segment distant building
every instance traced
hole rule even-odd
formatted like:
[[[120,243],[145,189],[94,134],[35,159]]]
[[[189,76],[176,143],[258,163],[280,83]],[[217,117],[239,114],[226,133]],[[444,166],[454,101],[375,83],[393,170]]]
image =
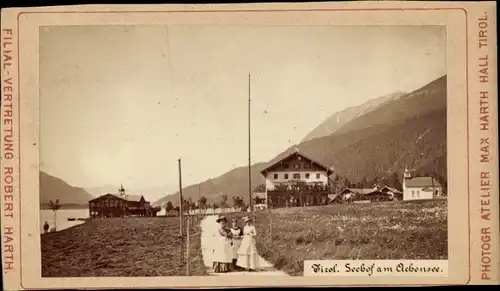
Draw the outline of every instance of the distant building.
[[[440,183],[433,177],[412,177],[411,172],[407,169],[405,169],[403,181],[403,200],[420,200],[433,199],[442,196],[442,187]]]
[[[141,195],[127,195],[122,187],[118,190],[119,194],[114,194],[108,193],[89,201],[89,217],[121,217],[134,215],[139,216],[156,216],[161,209],[161,207],[152,207],[148,201]]]
[[[260,210],[267,208],[267,194],[264,190],[264,192],[253,192],[253,198],[254,208],[258,209],[262,209]]]
[[[340,193],[343,201],[348,203],[356,201],[368,201],[372,202],[381,201],[387,201],[391,200],[391,194],[382,191],[377,187],[372,188],[347,188]]]
[[[331,204],[340,204],[344,201],[342,201],[342,196],[339,194],[328,194],[328,203]]]
[[[386,194],[390,197],[390,200],[394,200],[394,201],[398,200],[403,200],[403,192],[399,190],[385,185],[386,186],[381,187],[380,190],[382,192]]]
[[[268,207],[287,207],[313,205],[324,205],[328,204],[329,187],[328,186],[329,176],[334,173],[332,169],[296,151],[261,171],[261,174],[265,177],[266,183],[266,195]]]

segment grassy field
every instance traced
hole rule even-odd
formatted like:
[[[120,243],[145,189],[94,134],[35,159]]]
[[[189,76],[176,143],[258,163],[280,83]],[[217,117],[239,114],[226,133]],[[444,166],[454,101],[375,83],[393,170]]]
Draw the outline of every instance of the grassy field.
[[[186,276],[186,264],[181,259],[181,239],[179,235],[179,217],[144,217],[132,218],[125,218],[96,219],[69,229],[54,233],[45,234],[41,236],[42,263],[42,277],[77,277],[110,276]],[[191,276],[198,276],[206,275],[205,269],[201,255],[200,235],[202,231],[196,225],[191,232]]]
[[[288,274],[301,276],[303,272],[303,260],[328,259],[346,260],[353,259],[416,259],[448,259],[447,243],[447,200],[433,200],[431,201],[395,202],[342,205],[335,205],[320,207],[278,209],[271,212],[256,212],[257,242],[257,247],[261,256]],[[228,217],[243,217],[248,213],[228,214]]]

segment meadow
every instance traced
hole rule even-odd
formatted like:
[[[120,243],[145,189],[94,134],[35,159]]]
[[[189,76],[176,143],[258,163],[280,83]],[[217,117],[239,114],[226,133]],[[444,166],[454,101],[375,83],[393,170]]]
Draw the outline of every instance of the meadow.
[[[187,242],[182,242],[179,233],[179,217],[130,217],[124,218],[92,219],[84,224],[72,227],[58,232],[41,235],[42,269],[42,277],[92,277],[167,276],[186,276],[186,263],[181,258],[181,246]],[[191,253],[190,276],[206,276],[205,269],[201,255],[200,228],[194,225],[190,233],[190,249]]]
[[[346,204],[304,208],[288,208],[265,211],[255,213],[255,222],[258,233],[257,238],[257,248],[261,256],[289,275],[301,276],[303,272],[303,261],[325,259],[347,260],[351,259],[374,260],[394,259],[409,260],[432,259],[448,259],[447,206],[447,200],[431,200],[427,201],[391,202],[344,205]],[[227,214],[229,218],[246,216],[250,213]]]

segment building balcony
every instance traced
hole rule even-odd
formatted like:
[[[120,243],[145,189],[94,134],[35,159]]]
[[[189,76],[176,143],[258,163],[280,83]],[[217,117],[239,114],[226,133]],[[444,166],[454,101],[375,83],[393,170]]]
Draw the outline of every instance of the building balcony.
[[[282,193],[286,192],[292,194],[297,193],[295,194],[305,193],[303,194],[310,193],[320,193],[329,192],[331,188],[327,184],[320,182],[315,182],[293,181],[287,182],[274,183],[274,187],[267,189],[268,195],[275,193]]]

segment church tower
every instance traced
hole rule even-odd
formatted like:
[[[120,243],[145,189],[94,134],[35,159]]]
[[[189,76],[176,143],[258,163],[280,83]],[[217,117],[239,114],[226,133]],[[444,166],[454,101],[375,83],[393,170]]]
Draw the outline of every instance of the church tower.
[[[126,198],[125,188],[124,190],[123,186],[122,184],[119,190],[118,189],[120,197],[125,198]]]
[[[411,179],[411,172],[406,166],[405,168],[403,178],[403,184],[402,182],[403,192],[404,192],[406,188],[406,182],[405,184],[406,179]]]

